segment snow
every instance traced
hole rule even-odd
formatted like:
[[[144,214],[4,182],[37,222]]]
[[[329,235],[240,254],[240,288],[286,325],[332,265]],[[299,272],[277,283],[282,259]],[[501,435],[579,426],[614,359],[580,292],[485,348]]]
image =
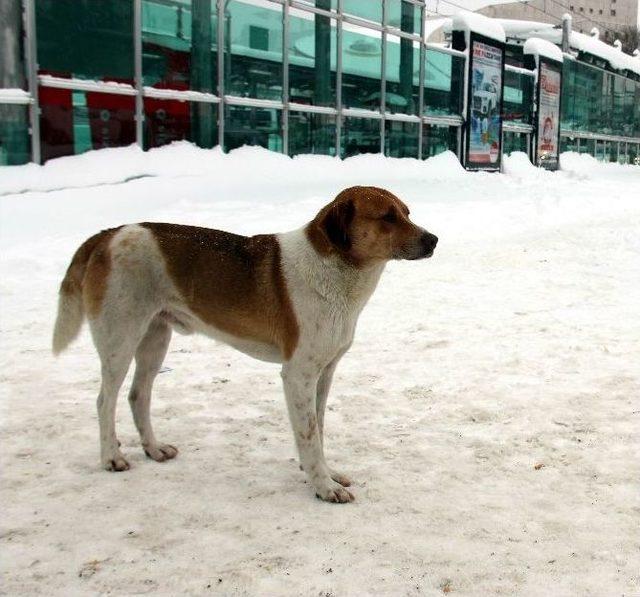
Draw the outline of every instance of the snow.
[[[612,68],[620,70],[628,70],[640,75],[640,61],[616,48],[605,43],[596,38],[578,32],[572,31],[570,41],[571,47],[576,49],[602,58],[609,62]]]
[[[505,32],[501,25],[497,20],[475,13],[461,11],[455,14],[452,18],[452,30],[466,31],[468,39],[468,32],[474,32],[495,40],[501,42],[505,42]]]
[[[570,38],[570,47],[575,50],[582,51],[604,59],[616,70],[628,70],[640,75],[640,61],[635,58],[604,42],[595,37],[572,30]],[[517,37],[525,39],[532,35],[548,41],[557,46],[561,45],[562,39],[562,29],[548,25],[544,27],[539,23],[533,23],[526,21],[518,21],[500,20],[508,37]]]
[[[0,426],[3,515],[0,524],[3,590],[8,595],[164,594],[333,595],[632,595],[640,592],[639,507],[640,285],[640,167],[600,163],[585,155],[563,153],[560,173],[534,168],[522,153],[505,158],[505,174],[465,173],[450,153],[422,162],[365,155],[343,161],[311,155],[293,159],[249,147],[224,155],[182,143],[143,154],[134,148],[107,150],[33,166],[1,168],[0,186],[22,193],[0,196]],[[249,234],[300,227],[344,186],[361,183],[384,185],[409,203],[413,219],[441,237],[432,260],[390,263],[360,321],[354,344],[338,369],[328,404],[326,449],[329,462],[355,479],[356,503],[340,506],[318,502],[298,469],[277,366],[258,362],[201,336],[175,336],[156,387],[152,410],[158,437],[180,447],[178,459],[160,465],[144,458],[123,394],[118,409],[119,438],[133,469],[120,475],[100,471],[95,403],[100,369],[87,331],[57,360],[49,352],[58,284],[76,246],[96,230],[126,222],[153,220],[198,224]]]
[[[31,103],[32,99],[30,93],[21,89],[15,88],[5,88],[0,90],[0,104],[27,104]]]
[[[41,85],[47,87],[70,89],[77,89],[87,91],[91,91],[109,93],[115,93],[123,95],[136,95],[137,91],[132,85],[113,81],[98,81],[75,78],[63,78],[50,75],[39,75],[38,79]]]
[[[563,54],[560,48],[548,41],[543,39],[532,37],[533,38],[528,38],[524,44],[523,50],[524,54],[531,54],[537,57],[541,56],[545,58],[551,59],[561,63],[563,62]]]

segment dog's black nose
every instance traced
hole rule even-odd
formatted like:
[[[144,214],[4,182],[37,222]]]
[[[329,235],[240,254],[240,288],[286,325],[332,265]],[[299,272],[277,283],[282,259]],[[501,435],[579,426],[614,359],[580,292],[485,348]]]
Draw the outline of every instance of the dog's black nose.
[[[421,237],[421,241],[426,253],[432,253],[436,246],[438,241],[438,237],[426,231]]]

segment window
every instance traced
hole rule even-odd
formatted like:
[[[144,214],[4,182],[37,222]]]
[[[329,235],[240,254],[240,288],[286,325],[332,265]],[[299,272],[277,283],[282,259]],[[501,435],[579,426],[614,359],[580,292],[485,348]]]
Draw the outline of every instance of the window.
[[[177,140],[187,140],[195,142],[199,147],[212,147],[218,143],[217,119],[217,105],[203,102],[188,102],[150,98],[146,97],[144,101],[144,145],[145,149],[161,146]]]
[[[342,55],[343,74],[342,79],[342,101],[344,107],[378,111],[380,107],[381,92],[381,65],[382,47],[381,36],[379,32],[348,24],[343,22]]]
[[[584,12],[584,8],[582,7],[580,7],[579,10],[580,12]]]
[[[589,11],[592,15],[593,13],[593,8],[590,8]]]
[[[376,119],[372,119],[351,117],[345,117],[343,120],[341,146],[341,157],[348,157],[359,154],[370,153],[380,153],[380,120]]]
[[[433,116],[444,115],[460,114],[462,109],[462,87],[463,89],[465,59],[461,57],[452,55],[428,48],[426,52],[424,83],[424,114]]]
[[[379,24],[382,23],[382,17],[383,13],[381,0],[343,0],[343,10],[345,14],[355,16],[362,19],[374,22]]]
[[[39,87],[39,94],[41,110],[40,120],[42,157],[43,161],[61,156],[78,154],[88,150],[131,145],[135,142],[134,97],[107,93],[76,91],[43,87]]]
[[[217,22],[215,0],[209,0],[194,2],[190,0],[142,0],[143,79],[145,85],[164,89],[191,90],[212,93],[217,93]]]
[[[401,158],[407,157],[418,158],[418,145],[419,123],[386,120],[385,125],[385,155],[392,157]]]
[[[423,127],[423,140],[422,157],[423,159],[434,156],[445,151],[450,150],[457,153],[457,137],[458,131],[457,127],[448,126],[425,125]]]
[[[290,11],[289,55],[289,96],[291,102],[323,106],[335,106],[336,96],[337,31],[337,22],[327,17],[296,9],[292,7]]]
[[[282,100],[283,68],[283,10],[282,5],[261,0],[231,0],[226,4],[225,15],[225,94],[235,96],[274,100]]]
[[[29,112],[26,105],[0,104],[0,166],[9,165],[18,165],[30,162]]]
[[[386,44],[386,91],[385,95],[386,111],[397,113],[414,114],[418,113],[419,91],[420,44],[411,40],[398,37],[388,34]]]
[[[615,9],[611,9],[611,16],[616,16],[616,11]]]
[[[249,145],[260,146],[273,151],[281,152],[283,148],[282,135],[282,111],[277,109],[252,107],[228,106],[226,110],[225,129],[224,133],[225,141],[225,150],[229,151],[243,145]]]
[[[603,10],[601,8],[599,11],[600,16],[601,15],[603,14]]]
[[[403,0],[386,0],[387,8],[387,25],[405,32],[420,35],[421,31],[421,27],[422,7],[417,6]]]
[[[95,79],[108,79],[124,82],[132,82],[134,65],[133,22],[133,2],[129,0],[111,0],[107,2],[81,2],[77,0],[37,0],[36,5],[36,17],[38,60],[40,70],[60,76]]]
[[[289,116],[289,155],[308,154],[319,154],[335,156],[336,152],[336,116],[330,115],[290,111]]]
[[[574,11],[574,6],[572,5],[570,5],[570,11]]]

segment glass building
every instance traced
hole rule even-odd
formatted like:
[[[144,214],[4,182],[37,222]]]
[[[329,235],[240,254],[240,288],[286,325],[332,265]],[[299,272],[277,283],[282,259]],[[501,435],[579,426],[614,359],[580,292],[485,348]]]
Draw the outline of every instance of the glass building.
[[[146,149],[185,139],[204,147],[220,146],[227,151],[243,145],[257,145],[290,155],[314,153],[345,157],[363,153],[381,153],[396,157],[428,158],[448,149],[460,155],[465,91],[466,53],[424,40],[426,9],[421,0],[3,0],[7,17],[2,26],[14,30],[15,47],[5,51],[2,59],[20,65],[0,82],[0,165],[39,162],[92,149],[138,144]],[[562,149],[587,151],[603,159],[626,162],[636,159],[640,142],[640,77],[618,75],[596,65],[565,59],[562,98]],[[530,151],[533,122],[534,73],[508,59],[504,76],[503,151]]]

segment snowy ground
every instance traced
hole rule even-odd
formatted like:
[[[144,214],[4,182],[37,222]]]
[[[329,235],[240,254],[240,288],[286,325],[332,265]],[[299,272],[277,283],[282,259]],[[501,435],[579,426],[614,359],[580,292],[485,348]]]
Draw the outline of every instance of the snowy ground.
[[[640,595],[640,168],[598,164],[588,157],[564,154],[562,174],[536,171],[517,153],[508,160],[505,175],[465,173],[448,154],[423,163],[366,156],[341,162],[319,158],[295,159],[246,148],[227,156],[179,145],[145,154],[133,149],[108,151],[0,172],[0,387],[1,443],[0,590],[9,595],[158,594],[335,595]],[[260,363],[202,337],[174,337],[152,406],[158,437],[181,448],[178,459],[160,465],[144,457],[123,395],[118,414],[119,436],[133,469],[118,475],[99,470],[96,401],[99,379],[98,363],[87,332],[58,360],[48,351],[58,284],[75,247],[98,228],[141,220],[194,223],[248,234],[288,229],[303,224],[342,187],[358,183],[385,185],[411,205],[413,219],[441,237],[433,260],[390,264],[361,319],[355,343],[338,370],[327,413],[327,459],[355,479],[356,503],[340,506],[317,501],[297,466],[277,366]]]

